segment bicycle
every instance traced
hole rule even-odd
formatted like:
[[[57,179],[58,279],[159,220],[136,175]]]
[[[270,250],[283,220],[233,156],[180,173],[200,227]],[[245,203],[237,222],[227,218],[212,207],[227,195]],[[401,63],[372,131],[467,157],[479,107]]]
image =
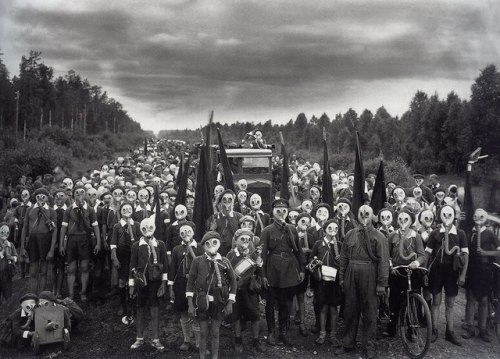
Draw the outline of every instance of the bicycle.
[[[397,270],[405,268],[408,281],[408,288],[406,292],[406,301],[402,306],[398,315],[398,327],[404,351],[409,358],[416,359],[420,359],[424,357],[429,349],[431,340],[432,330],[432,322],[430,310],[426,302],[420,293],[411,290],[411,275],[414,270],[420,270],[427,272],[427,268],[419,267],[411,270],[408,265],[401,265],[392,268]]]

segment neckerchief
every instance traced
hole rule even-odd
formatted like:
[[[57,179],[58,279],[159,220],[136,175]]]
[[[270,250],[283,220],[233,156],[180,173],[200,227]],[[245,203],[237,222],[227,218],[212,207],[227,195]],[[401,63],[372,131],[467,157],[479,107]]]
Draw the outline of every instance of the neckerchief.
[[[213,258],[207,254],[206,256],[209,262],[213,262],[212,263],[214,267],[217,279],[217,285],[220,289],[222,286],[222,280],[218,261],[216,256]]]

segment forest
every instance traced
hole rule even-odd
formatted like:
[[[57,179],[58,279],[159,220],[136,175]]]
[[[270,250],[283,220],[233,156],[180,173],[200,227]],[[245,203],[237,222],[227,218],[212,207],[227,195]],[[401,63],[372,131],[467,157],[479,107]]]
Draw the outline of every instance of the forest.
[[[50,171],[56,166],[63,166],[69,171],[84,171],[118,152],[125,151],[144,140],[140,124],[132,119],[120,103],[114,99],[100,86],[92,84],[72,69],[66,75],[55,77],[55,69],[43,63],[41,52],[31,51],[28,56],[22,56],[19,68],[19,74],[12,77],[0,57],[0,179],[15,178],[22,174],[35,176]]]
[[[477,173],[482,176],[485,171],[498,168],[500,160],[500,74],[494,65],[488,65],[481,71],[471,86],[471,95],[469,99],[463,99],[453,92],[442,98],[436,93],[432,94],[417,91],[409,104],[409,108],[401,117],[393,116],[382,106],[374,112],[366,109],[360,114],[351,109],[330,117],[325,113],[318,117],[314,116],[308,119],[303,113],[283,124],[273,124],[272,120],[258,123],[238,122],[227,124],[216,123],[224,137],[226,143],[240,144],[245,134],[255,129],[262,130],[267,143],[279,144],[279,132],[282,132],[289,152],[296,154],[299,158],[320,163],[322,151],[321,142],[323,128],[327,131],[331,166],[335,169],[345,169],[352,168],[355,145],[355,132],[359,131],[360,141],[364,159],[403,160],[414,172],[431,173],[461,173],[465,170],[468,155],[479,146],[483,148],[482,152],[489,155],[487,166]],[[181,130],[161,131],[160,136],[180,139],[188,141],[200,138],[199,130]]]

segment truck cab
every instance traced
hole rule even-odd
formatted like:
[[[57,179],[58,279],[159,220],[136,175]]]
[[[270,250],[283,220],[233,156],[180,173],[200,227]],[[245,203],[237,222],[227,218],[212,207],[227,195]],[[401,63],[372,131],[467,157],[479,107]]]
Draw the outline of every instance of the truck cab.
[[[230,164],[234,182],[237,189],[239,179],[245,179],[248,185],[246,190],[250,193],[256,193],[260,195],[262,199],[262,210],[267,213],[270,211],[272,199],[272,149],[266,149],[236,148],[238,149],[226,149],[226,153]]]

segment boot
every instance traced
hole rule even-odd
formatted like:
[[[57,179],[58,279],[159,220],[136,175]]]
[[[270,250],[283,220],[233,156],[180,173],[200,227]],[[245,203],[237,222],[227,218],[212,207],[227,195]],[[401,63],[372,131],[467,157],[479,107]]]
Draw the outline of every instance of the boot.
[[[190,342],[189,324],[189,320],[185,321],[181,318],[180,321],[182,331],[183,335],[183,343],[180,347],[179,349],[183,351],[185,351],[189,350]]]
[[[462,346],[462,344],[456,336],[453,331],[447,331],[445,335],[445,340],[446,340],[458,346]]]
[[[475,336],[475,330],[473,325],[465,324],[463,328],[465,331],[465,333],[461,336],[465,339],[469,339]]]
[[[192,330],[195,338],[195,344],[196,348],[199,348],[200,342],[200,327],[198,322],[196,321],[194,321],[191,325]]]

